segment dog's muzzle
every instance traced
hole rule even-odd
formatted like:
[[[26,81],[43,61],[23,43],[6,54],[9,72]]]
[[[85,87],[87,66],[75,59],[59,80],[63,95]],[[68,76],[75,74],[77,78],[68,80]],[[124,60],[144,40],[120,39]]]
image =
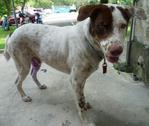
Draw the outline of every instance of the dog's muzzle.
[[[118,62],[120,54],[123,52],[123,48],[121,44],[118,42],[116,43],[112,43],[108,48],[106,54],[105,54],[108,61],[112,63],[114,63]]]

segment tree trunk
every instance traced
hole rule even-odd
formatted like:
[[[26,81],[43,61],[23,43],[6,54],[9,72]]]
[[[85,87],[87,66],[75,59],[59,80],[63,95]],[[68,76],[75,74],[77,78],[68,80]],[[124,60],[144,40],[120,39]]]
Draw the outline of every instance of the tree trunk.
[[[23,0],[21,10],[22,14],[24,12],[24,8],[27,1],[28,0]]]
[[[108,0],[100,0],[100,3],[108,3]]]

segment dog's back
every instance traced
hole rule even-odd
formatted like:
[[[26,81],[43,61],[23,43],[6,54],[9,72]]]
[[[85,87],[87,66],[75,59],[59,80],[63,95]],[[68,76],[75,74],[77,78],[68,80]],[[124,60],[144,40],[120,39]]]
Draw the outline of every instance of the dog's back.
[[[5,56],[5,57],[9,56],[7,55],[6,54],[10,54],[13,59],[19,59],[23,62],[25,62],[21,60],[26,60],[31,61],[32,57],[36,57],[43,62],[61,71],[68,73],[70,72],[69,64],[70,62],[68,61],[71,56],[71,62],[74,62],[72,61],[72,57],[77,56],[76,53],[81,53],[78,51],[81,51],[85,48],[81,47],[84,46],[84,33],[80,32],[84,30],[81,28],[82,24],[81,22],[79,25],[73,26],[60,27],[54,26],[45,25],[37,24],[27,24],[22,26],[14,31],[14,33],[6,40],[8,41],[6,45],[7,48],[5,52]]]

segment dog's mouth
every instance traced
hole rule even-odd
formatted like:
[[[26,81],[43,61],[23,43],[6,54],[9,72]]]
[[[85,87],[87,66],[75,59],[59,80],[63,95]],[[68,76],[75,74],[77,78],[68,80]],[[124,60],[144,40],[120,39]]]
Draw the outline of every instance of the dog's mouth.
[[[119,59],[119,55],[112,55],[111,53],[107,53],[106,56],[107,60],[112,63],[117,63]]]

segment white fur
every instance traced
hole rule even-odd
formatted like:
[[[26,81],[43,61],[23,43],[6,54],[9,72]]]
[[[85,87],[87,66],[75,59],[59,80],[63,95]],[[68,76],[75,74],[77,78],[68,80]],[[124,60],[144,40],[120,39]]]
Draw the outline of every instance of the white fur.
[[[9,54],[13,59],[15,63],[18,73],[18,77],[16,81],[17,86],[18,90],[24,101],[31,101],[30,97],[26,95],[22,88],[22,83],[28,74],[30,70],[31,60],[33,56],[41,60],[40,61],[45,63],[51,66],[60,71],[70,74],[70,81],[74,90],[76,101],[77,106],[80,114],[82,117],[82,112],[89,108],[89,104],[85,100],[84,92],[83,91],[85,84],[86,79],[90,76],[91,73],[98,69],[99,62],[104,58],[104,54],[101,47],[105,45],[103,44],[108,44],[112,42],[121,42],[122,31],[118,31],[119,27],[119,23],[124,22],[124,20],[117,10],[113,12],[114,21],[113,28],[114,26],[114,31],[111,37],[101,43],[100,42],[101,46],[96,45],[92,37],[89,32],[90,19],[89,18],[73,26],[60,27],[54,26],[35,24],[28,24],[21,27],[15,30],[15,31],[8,40],[5,51],[5,54]],[[84,105],[81,107],[78,105],[80,104]]]
[[[76,98],[78,108],[80,113],[89,107],[86,103],[83,91],[85,83],[85,80],[89,77],[91,73],[98,69],[98,64],[102,59],[104,55],[100,48],[94,49],[93,39],[89,33],[89,28],[90,20],[86,18],[86,20],[78,23],[77,25],[73,26],[61,27],[45,25],[32,24],[28,24],[16,29],[7,42],[5,53],[9,54],[13,59],[15,63],[18,73],[18,77],[16,81],[17,87],[20,94],[25,102],[31,101],[31,98],[24,93],[22,86],[22,82],[26,77],[29,71],[32,57],[36,57],[45,63],[51,66],[60,71],[70,74],[70,81],[74,90]],[[79,104],[80,100],[85,104],[80,109]]]

